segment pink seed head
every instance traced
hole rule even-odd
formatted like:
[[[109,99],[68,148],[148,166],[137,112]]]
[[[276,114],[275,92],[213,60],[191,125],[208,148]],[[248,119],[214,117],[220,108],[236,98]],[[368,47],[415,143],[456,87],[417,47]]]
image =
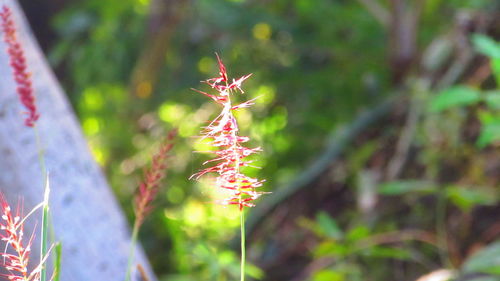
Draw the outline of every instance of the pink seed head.
[[[250,155],[262,150],[259,148],[247,148],[241,144],[249,141],[249,137],[241,136],[238,135],[239,130],[237,121],[233,114],[235,110],[253,105],[253,99],[234,106],[231,101],[231,94],[237,92],[244,93],[241,87],[243,82],[249,78],[251,74],[245,75],[235,80],[229,81],[226,68],[219,56],[216,53],[219,69],[219,76],[203,81],[211,87],[216,90],[217,94],[210,94],[194,89],[195,91],[204,95],[210,98],[222,106],[222,112],[202,131],[203,137],[211,139],[211,145],[217,149],[214,153],[217,157],[204,163],[213,163],[211,167],[206,168],[191,176],[191,178],[198,179],[202,176],[208,173],[217,173],[216,186],[230,191],[230,195],[218,203],[225,205],[238,205],[240,210],[246,207],[254,207],[253,201],[259,197],[264,193],[256,191],[256,188],[261,187],[264,181],[252,178],[245,175],[240,171],[240,167],[252,167],[249,160],[244,159]]]

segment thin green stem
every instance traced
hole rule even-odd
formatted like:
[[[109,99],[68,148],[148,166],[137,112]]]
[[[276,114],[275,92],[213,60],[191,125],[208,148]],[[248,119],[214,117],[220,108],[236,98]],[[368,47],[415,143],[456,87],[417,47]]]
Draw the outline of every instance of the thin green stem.
[[[136,219],[134,223],[131,240],[130,246],[130,250],[128,258],[127,269],[126,274],[125,281],[130,281],[131,279],[132,265],[134,258],[135,253],[135,249],[138,237],[138,233],[140,225],[138,220]]]
[[[47,175],[45,159],[44,155],[44,151],[41,143],[40,134],[37,126],[35,124],[34,128],[36,144],[36,146],[38,154],[38,159],[43,179],[44,184],[45,184]]]
[[[42,180],[44,184],[44,195],[43,208],[42,219],[41,234],[40,241],[41,239],[40,260],[43,261],[47,255],[48,249],[48,243],[49,217],[49,193],[48,178],[45,161],[44,152],[41,142],[40,138],[40,134],[37,126],[35,124],[34,129],[39,163],[42,176]],[[47,281],[46,274],[46,266],[42,265],[40,273],[40,281]]]
[[[239,198],[240,218],[241,245],[241,257],[240,280],[243,281],[245,280],[245,224],[244,209],[242,206],[243,197],[240,188],[239,190],[240,193]],[[234,168],[237,175],[241,171],[239,170],[240,166],[240,155],[236,152],[234,152],[234,157],[236,160],[234,164]],[[231,111],[232,106],[230,96],[228,93],[227,98],[227,104],[229,109],[229,113],[232,118],[234,118]],[[237,138],[236,134],[237,130],[232,130],[231,133],[233,139]],[[232,143],[232,148],[236,148],[236,142]],[[240,187],[241,185],[238,178],[237,185]],[[225,81],[226,87],[230,85]],[[237,151],[237,149],[233,149],[233,151]]]
[[[240,210],[240,217],[241,237],[241,281],[244,281],[245,279],[245,226],[244,209]]]

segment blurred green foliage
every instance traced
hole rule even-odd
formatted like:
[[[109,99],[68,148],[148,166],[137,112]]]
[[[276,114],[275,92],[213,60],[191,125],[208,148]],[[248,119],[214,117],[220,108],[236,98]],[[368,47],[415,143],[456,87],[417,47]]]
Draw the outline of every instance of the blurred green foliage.
[[[393,91],[388,54],[388,33],[358,1],[288,0],[262,1],[238,0],[210,0],[186,1],[178,12],[181,20],[173,26],[156,84],[144,84],[146,94],[137,96],[130,89],[130,81],[137,62],[154,29],[148,25],[149,6],[153,0],[89,0],[74,3],[52,21],[60,37],[48,56],[55,67],[62,70],[62,81],[76,110],[94,156],[104,169],[118,198],[132,220],[131,199],[151,154],[168,130],[178,127],[179,133],[166,182],[156,201],[157,208],[146,222],[139,235],[161,280],[235,280],[238,275],[238,256],[228,243],[237,237],[238,213],[231,208],[215,205],[213,200],[224,195],[205,182],[187,181],[188,177],[200,169],[207,156],[192,151],[207,151],[207,143],[197,139],[201,127],[214,117],[220,108],[190,89],[211,90],[198,82],[217,75],[215,51],[221,55],[232,78],[254,73],[243,88],[246,93],[240,101],[258,97],[253,108],[238,111],[241,133],[252,137],[251,146],[263,146],[264,152],[254,158],[261,170],[248,170],[267,180],[264,189],[270,191],[293,180],[322,151],[331,132],[354,118],[361,109],[370,107],[383,100]],[[298,223],[316,235],[317,245],[311,248],[310,259],[336,261],[330,266],[318,269],[310,276],[313,281],[358,280],[392,280],[390,270],[394,261],[414,261],[425,265],[427,259],[436,259],[436,247],[401,244],[397,246],[378,244],[374,240],[380,232],[396,231],[405,225],[398,217],[398,206],[384,214],[384,221],[374,225],[365,222],[359,212],[352,210],[337,221],[324,211],[318,212],[315,220],[303,218]],[[458,132],[446,134],[465,122],[458,112],[475,107],[482,130],[476,144],[482,149],[500,139],[499,88],[485,90],[464,85],[454,85],[427,99],[429,111],[420,123],[417,141],[423,150],[421,160],[431,174],[452,149],[439,151],[432,141],[437,137],[451,143]],[[396,196],[409,204],[434,196],[457,207],[465,213],[470,213],[475,206],[498,204],[494,190],[486,184],[483,189],[436,182],[424,177],[383,182],[376,193],[385,198]],[[424,8],[418,38],[419,48],[452,28],[451,18],[461,9],[484,9],[492,5],[489,1],[458,1],[428,0]],[[500,76],[500,61],[498,43],[488,37],[477,35],[472,38],[479,52],[490,57],[497,82]],[[351,170],[360,171],[380,146],[377,140],[349,154]],[[420,226],[432,225],[429,211],[419,202],[406,224]],[[248,275],[256,279],[263,279],[264,272],[255,266],[248,266]],[[443,130],[430,128],[429,124],[447,127]],[[441,118],[449,121],[437,124],[433,121]],[[388,1],[380,1],[385,8]],[[250,247],[250,261],[254,261]]]
[[[482,91],[466,86],[459,85],[446,89],[435,95],[429,103],[430,111],[439,112],[447,109],[461,107],[478,104],[482,101],[486,106],[486,108],[478,110],[478,118],[482,124],[481,133],[477,141],[477,145],[482,148],[488,145],[500,140],[500,93],[499,88]],[[480,34],[476,34],[471,38],[477,51],[487,56],[490,60],[492,73],[498,83],[500,83],[500,43],[496,42],[492,39]]]

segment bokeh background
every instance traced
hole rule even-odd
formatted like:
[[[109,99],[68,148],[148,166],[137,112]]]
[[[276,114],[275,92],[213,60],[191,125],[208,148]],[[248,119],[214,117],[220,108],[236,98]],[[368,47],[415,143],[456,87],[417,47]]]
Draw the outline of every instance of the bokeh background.
[[[156,207],[141,229],[140,239],[161,281],[236,280],[239,275],[239,210],[212,203],[222,194],[206,180],[200,182],[188,180],[210,156],[193,152],[208,149],[198,138],[200,128],[217,115],[220,108],[190,88],[209,90],[199,82],[218,74],[215,52],[220,54],[232,78],[254,73],[244,85],[241,100],[258,97],[254,106],[238,112],[241,134],[251,136],[251,146],[262,146],[264,152],[255,157],[259,170],[247,170],[251,175],[267,179],[263,190],[273,192],[257,202],[257,206],[248,212],[248,273],[254,280],[328,281],[415,280],[427,274],[454,275],[455,280],[500,281],[500,206],[499,202],[500,154],[500,2],[488,0],[54,0],[20,1],[40,44],[76,110],[96,161],[101,165],[126,213],[133,221],[132,198],[153,152],[168,130],[178,127],[179,135],[169,163],[168,176],[155,203]]]

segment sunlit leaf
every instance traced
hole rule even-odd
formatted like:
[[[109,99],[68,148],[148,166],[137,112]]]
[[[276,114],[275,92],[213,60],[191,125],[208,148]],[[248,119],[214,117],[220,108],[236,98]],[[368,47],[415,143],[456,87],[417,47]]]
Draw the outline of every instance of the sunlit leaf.
[[[313,253],[315,257],[334,256],[344,256],[348,254],[349,250],[349,246],[331,241],[321,242],[314,250]]]
[[[477,141],[477,146],[481,148],[500,140],[500,116],[498,116],[489,111],[479,111],[478,117],[482,124],[480,135]]]
[[[319,225],[321,231],[328,237],[336,239],[341,239],[343,235],[342,231],[339,227],[334,219],[328,214],[324,212],[319,212],[316,217],[316,220]]]
[[[494,58],[496,59],[491,59],[491,60],[490,64],[493,72],[495,76],[497,83],[500,83],[500,58]]]
[[[484,99],[489,108],[497,110],[500,110],[500,90],[491,90],[493,91],[488,91],[484,93]]]
[[[464,211],[468,211],[472,208],[477,205],[492,205],[498,201],[498,194],[495,195],[493,190],[480,187],[473,187],[471,188],[459,186],[450,186],[446,188],[446,192],[447,196],[451,202],[459,207]]]
[[[484,125],[481,129],[480,135],[477,142],[477,147],[482,148],[488,145],[500,140],[500,123],[496,124],[488,124]]]
[[[500,59],[500,42],[497,42],[493,39],[487,36],[480,34],[474,34],[472,37],[472,41],[477,51],[491,58],[498,59]]]
[[[476,50],[484,55],[488,56],[491,60],[491,67],[496,78],[500,83],[500,43],[489,37],[481,34],[474,34],[472,37],[472,41]]]
[[[346,237],[348,241],[356,241],[361,239],[366,238],[370,235],[370,231],[367,227],[363,225],[360,225],[353,228],[347,233],[347,237]]]
[[[456,87],[449,88],[439,93],[431,99],[429,105],[429,109],[434,112],[442,111],[450,108],[470,105],[478,102],[481,100],[479,91],[470,87],[462,86],[454,86]]]
[[[345,279],[345,277],[343,273],[338,272],[331,270],[319,270],[321,271],[317,271],[313,276],[312,281],[344,281]]]
[[[245,270],[246,274],[255,279],[259,280],[263,278],[264,276],[264,272],[258,267],[252,264],[248,263],[247,263],[245,267]]]
[[[476,272],[492,274],[500,276],[500,242],[496,242],[484,248],[467,259],[463,267],[463,272]]]
[[[427,181],[419,180],[404,180],[400,181],[394,181],[388,182],[381,184],[379,189],[379,193],[383,195],[402,195],[407,193],[414,192],[426,193],[433,192],[436,188],[435,184]]]

